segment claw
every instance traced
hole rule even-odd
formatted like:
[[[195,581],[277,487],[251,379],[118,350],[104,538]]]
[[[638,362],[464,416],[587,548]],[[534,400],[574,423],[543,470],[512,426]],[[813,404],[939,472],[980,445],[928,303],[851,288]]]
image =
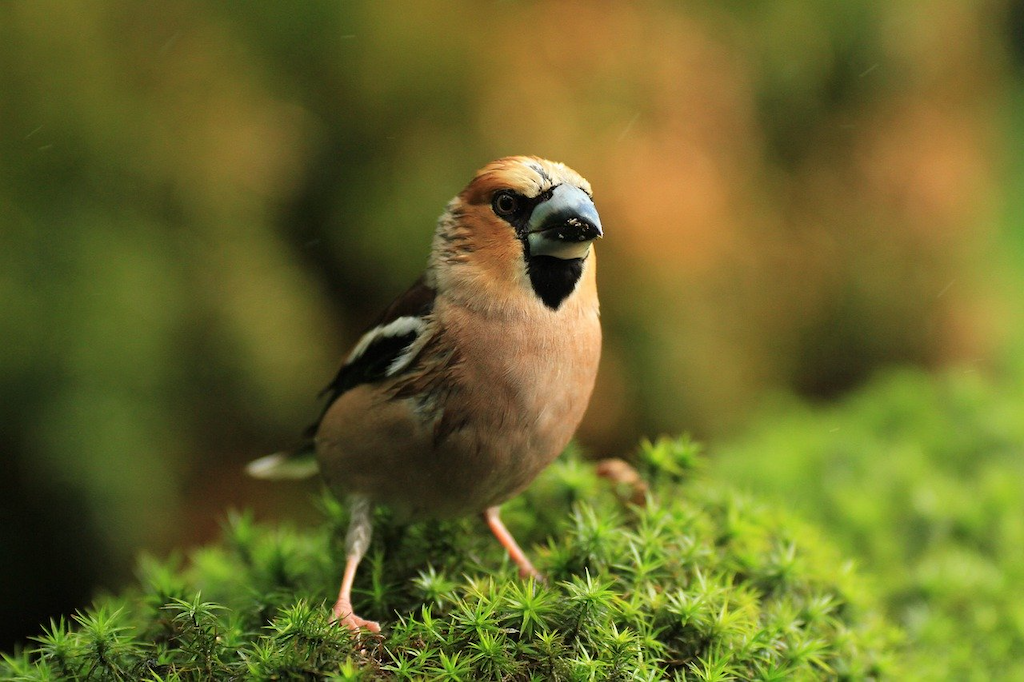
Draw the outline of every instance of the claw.
[[[355,633],[364,628],[373,633],[379,633],[381,629],[380,624],[374,621],[367,620],[355,615],[350,604],[345,603],[339,600],[332,609],[333,613],[332,622],[336,622]]]

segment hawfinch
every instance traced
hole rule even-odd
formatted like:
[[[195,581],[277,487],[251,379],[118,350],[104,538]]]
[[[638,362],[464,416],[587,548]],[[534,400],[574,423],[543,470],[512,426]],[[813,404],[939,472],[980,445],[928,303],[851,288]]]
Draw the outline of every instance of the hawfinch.
[[[347,563],[333,616],[348,628],[379,631],[379,625],[354,615],[351,602],[352,580],[371,538],[371,504],[388,505],[399,518],[451,518],[479,512],[525,576],[538,574],[499,518],[499,505],[521,491],[564,449],[582,419],[594,385],[602,344],[592,242],[603,235],[589,182],[567,166],[539,158],[517,156],[500,159],[485,166],[449,204],[438,221],[425,274],[387,309],[377,323],[358,340],[324,393],[329,397],[319,419],[306,430],[304,443],[293,453],[277,453],[250,463],[248,473],[261,478],[294,478],[320,471],[331,490],[348,501],[351,519],[346,538]]]

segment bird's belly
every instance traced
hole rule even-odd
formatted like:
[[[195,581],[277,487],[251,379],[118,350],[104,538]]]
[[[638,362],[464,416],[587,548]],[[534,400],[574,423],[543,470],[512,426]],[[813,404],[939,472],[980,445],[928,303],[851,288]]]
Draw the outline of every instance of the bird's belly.
[[[518,334],[514,345],[521,350],[514,359],[492,353],[502,329],[462,340],[463,362],[427,415],[415,399],[388,399],[385,393],[369,386],[358,386],[341,396],[325,415],[316,439],[322,474],[336,494],[362,494],[389,506],[400,515],[418,518],[446,518],[475,513],[501,503],[523,490],[565,447],[581,421],[593,388],[600,352],[600,334],[596,314],[586,320],[592,332],[573,339],[563,334]],[[576,344],[569,353],[565,344]]]
[[[345,395],[333,409],[366,416],[358,422],[336,419],[325,421],[333,426],[321,430],[316,440],[323,476],[336,495],[363,494],[407,518],[450,518],[475,513],[501,503],[523,490],[566,446],[583,415],[593,381],[591,377],[582,391],[570,391],[565,384],[537,387],[537,399],[525,398],[509,387],[491,382],[481,395],[463,391],[432,420],[416,418],[416,406],[412,400],[383,401],[360,405],[352,404],[373,399],[369,391],[363,396],[358,388]],[[438,421],[447,417],[455,423],[451,428],[442,427],[442,436],[438,438]]]
[[[514,379],[516,368],[487,366],[465,368],[467,372],[477,371],[486,373],[487,379],[473,378],[465,384],[476,389],[463,388],[445,408],[466,420],[438,444],[436,456],[430,463],[430,481],[441,482],[436,494],[437,516],[454,516],[477,511],[502,503],[521,491],[565,448],[582,419],[592,390],[597,367],[598,350],[585,362],[568,363],[550,359],[541,363],[549,367],[533,367]]]

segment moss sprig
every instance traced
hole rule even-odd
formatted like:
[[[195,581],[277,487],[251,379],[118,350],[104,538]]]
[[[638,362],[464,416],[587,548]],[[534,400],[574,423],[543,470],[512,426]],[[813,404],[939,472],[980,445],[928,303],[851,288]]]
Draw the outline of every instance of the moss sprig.
[[[385,623],[383,634],[354,636],[330,622],[330,605],[341,574],[345,510],[327,497],[320,502],[326,520],[321,527],[305,530],[261,525],[246,513],[230,513],[220,543],[163,561],[141,559],[138,584],[124,594],[45,627],[30,649],[4,657],[0,676],[32,680],[75,677],[96,679],[575,680],[877,679],[892,673],[898,633],[884,621],[858,577],[818,533],[782,513],[706,480],[698,446],[688,439],[662,440],[640,447],[647,488],[640,504],[595,473],[594,467],[571,452],[554,464],[528,492],[508,506],[506,518],[514,532],[539,544],[531,550],[546,581],[520,578],[479,519],[399,525],[384,511],[377,513],[375,539],[354,587],[355,610]]]

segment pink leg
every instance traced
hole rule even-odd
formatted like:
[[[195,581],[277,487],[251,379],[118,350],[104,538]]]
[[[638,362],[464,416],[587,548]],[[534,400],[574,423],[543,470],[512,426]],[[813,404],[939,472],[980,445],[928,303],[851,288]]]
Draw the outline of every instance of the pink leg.
[[[491,531],[502,545],[508,551],[509,555],[519,568],[520,577],[528,577],[541,578],[540,574],[531,563],[508,530],[501,521],[498,507],[491,507],[484,511],[484,517]]]
[[[380,625],[376,622],[367,620],[357,616],[353,612],[351,601],[351,592],[356,570],[361,558],[357,556],[350,556],[347,560],[344,575],[338,599],[333,608],[333,619],[351,630],[355,631],[364,627],[373,632],[380,632]]]
[[[364,628],[376,633],[380,631],[380,625],[376,622],[364,619],[354,615],[351,600],[351,593],[357,568],[368,546],[372,530],[369,501],[360,497],[353,497],[351,501],[351,518],[346,541],[347,559],[341,587],[338,599],[333,608],[333,620],[354,631]]]

